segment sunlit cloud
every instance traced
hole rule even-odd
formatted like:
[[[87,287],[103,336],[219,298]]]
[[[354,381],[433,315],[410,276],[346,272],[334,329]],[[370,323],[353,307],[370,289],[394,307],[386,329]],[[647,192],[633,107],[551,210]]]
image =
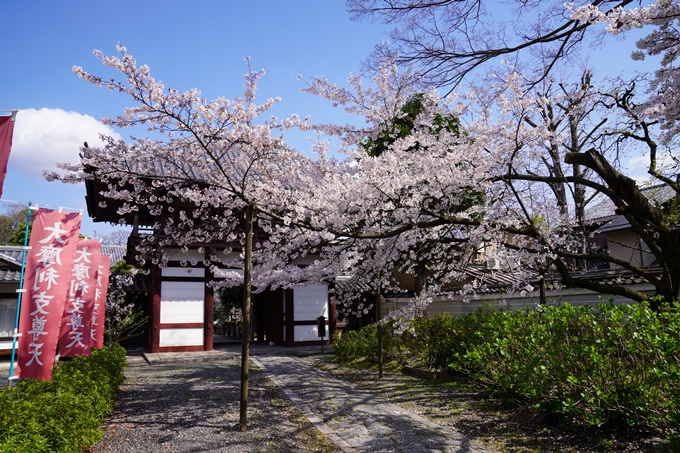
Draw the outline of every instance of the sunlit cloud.
[[[28,177],[41,177],[44,170],[55,171],[54,162],[67,162],[76,163],[79,159],[79,150],[85,141],[91,146],[102,146],[103,142],[99,138],[99,134],[111,135],[116,138],[120,138],[119,134],[93,117],[75,112],[69,112],[59,109],[42,108],[38,110],[32,109],[20,110],[17,115],[9,164],[9,171],[18,170]]]
[[[650,162],[650,157],[648,153],[638,155],[634,155],[623,165],[622,170],[626,175],[634,179],[641,185],[652,184],[657,184],[661,182],[658,179],[654,178],[648,173]],[[670,151],[658,151],[656,164],[657,170],[661,173],[666,175],[677,173],[678,165],[675,154]]]

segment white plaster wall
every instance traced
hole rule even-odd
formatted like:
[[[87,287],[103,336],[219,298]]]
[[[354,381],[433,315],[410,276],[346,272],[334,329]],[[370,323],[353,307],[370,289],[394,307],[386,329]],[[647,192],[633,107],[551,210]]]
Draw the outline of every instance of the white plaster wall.
[[[525,307],[535,307],[540,298],[538,291],[532,291],[523,296],[519,293],[509,294],[492,293],[488,294],[480,294],[480,299],[472,299],[468,302],[464,302],[461,296],[455,296],[449,299],[437,298],[427,306],[426,312],[431,315],[447,312],[453,315],[463,315],[475,311],[481,306],[486,305],[508,308],[515,310]],[[579,288],[565,288],[560,291],[550,290],[546,292],[547,304],[556,305],[566,302],[574,306],[590,305],[594,306],[598,303],[605,302],[611,297],[615,304],[635,303],[622,296],[602,294]],[[381,317],[386,316],[389,312],[403,307],[410,301],[406,298],[386,298],[381,305]],[[651,285],[644,283],[628,285],[631,289],[652,294],[654,289]],[[600,300],[601,295],[604,300]]]
[[[295,321],[310,320],[315,320],[320,316],[325,316],[328,320],[328,289],[327,285],[310,285],[305,287],[294,288],[293,303],[294,314],[293,315]]]
[[[164,277],[188,277],[203,278],[205,275],[205,268],[178,267],[170,267],[162,269],[161,275]]]
[[[160,347],[175,346],[203,346],[203,329],[199,328],[189,328],[187,329],[160,329],[160,338],[159,345]]]
[[[161,282],[161,296],[160,319],[160,323],[195,323],[204,321],[204,305],[205,283],[201,282]]]
[[[318,335],[318,330],[316,325],[311,325],[307,326],[294,326],[294,342],[303,341],[318,341],[321,339]],[[328,325],[326,327],[326,334],[324,338],[325,340],[329,339]]]
[[[180,261],[184,260],[188,261],[194,259],[202,263],[205,258],[205,253],[199,253],[197,249],[190,249],[186,251],[188,252],[183,252],[179,249],[166,249],[165,252],[168,255],[169,261]]]

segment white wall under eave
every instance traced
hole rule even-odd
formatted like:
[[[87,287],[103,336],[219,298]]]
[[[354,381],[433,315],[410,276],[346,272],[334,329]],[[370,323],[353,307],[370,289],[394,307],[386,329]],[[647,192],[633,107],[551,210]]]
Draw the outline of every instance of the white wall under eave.
[[[162,269],[161,272],[162,277],[183,277],[200,278],[204,278],[205,274],[205,268],[179,267],[168,267]]]
[[[478,299],[470,298],[470,302],[464,302],[462,296],[454,296],[450,298],[437,297],[427,307],[426,312],[431,315],[447,312],[453,315],[464,315],[475,311],[485,304],[494,307],[505,307],[515,310],[526,307],[534,307],[539,303],[540,297],[538,291],[532,291],[523,296],[519,292],[514,294],[492,293],[480,294]],[[620,296],[597,293],[589,290],[578,288],[565,288],[559,291],[551,290],[546,292],[547,303],[551,305],[558,305],[565,302],[575,306],[590,305],[594,306],[598,303],[605,302],[612,298],[615,304],[635,303],[630,299]],[[406,306],[410,300],[406,298],[386,298],[381,305],[381,317],[386,316],[389,312]],[[654,294],[653,285],[641,283],[628,286],[634,290]]]
[[[164,324],[171,323],[203,323],[204,319],[204,305],[205,283],[201,282],[183,282],[163,281],[161,284],[161,294],[160,323]]]
[[[198,249],[190,249],[186,251],[188,252],[183,252],[179,249],[167,249],[164,251],[168,256],[169,261],[189,261],[193,259],[200,263],[204,261],[205,257],[205,253],[198,252]]]
[[[160,347],[185,346],[203,346],[203,328],[178,328],[176,329],[160,329],[160,338],[159,345]]]
[[[328,285],[310,285],[303,287],[296,287],[293,291],[293,307],[294,313],[292,318],[296,321],[305,321],[316,320],[319,316],[323,316],[328,319]]]
[[[318,330],[316,325],[305,325],[301,326],[294,326],[294,342],[309,341],[319,341],[322,339],[318,335]],[[326,333],[323,339],[328,341],[329,337],[328,327],[327,325]]]

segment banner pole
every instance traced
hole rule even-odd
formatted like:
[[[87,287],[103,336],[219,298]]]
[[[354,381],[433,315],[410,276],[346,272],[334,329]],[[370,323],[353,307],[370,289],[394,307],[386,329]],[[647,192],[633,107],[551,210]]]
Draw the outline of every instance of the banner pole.
[[[22,253],[22,262],[20,274],[20,283],[18,291],[16,315],[15,318],[15,324],[13,340],[9,376],[8,379],[11,386],[11,384],[13,379],[17,379],[13,376],[14,370],[15,353],[18,343],[18,338],[20,335],[18,331],[19,325],[20,311],[22,299],[26,256],[32,207],[31,203],[29,202],[27,210],[26,224],[24,242]]]

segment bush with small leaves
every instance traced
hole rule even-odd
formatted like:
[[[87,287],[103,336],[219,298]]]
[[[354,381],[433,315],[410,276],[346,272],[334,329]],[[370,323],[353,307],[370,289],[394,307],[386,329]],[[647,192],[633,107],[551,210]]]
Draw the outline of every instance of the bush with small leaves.
[[[0,452],[80,452],[97,442],[101,436],[99,428],[104,417],[110,414],[118,387],[123,382],[126,363],[125,350],[119,346],[92,351],[91,357],[79,357],[56,364],[53,374],[53,379],[48,381],[34,380],[24,380],[11,387],[0,390]]]

